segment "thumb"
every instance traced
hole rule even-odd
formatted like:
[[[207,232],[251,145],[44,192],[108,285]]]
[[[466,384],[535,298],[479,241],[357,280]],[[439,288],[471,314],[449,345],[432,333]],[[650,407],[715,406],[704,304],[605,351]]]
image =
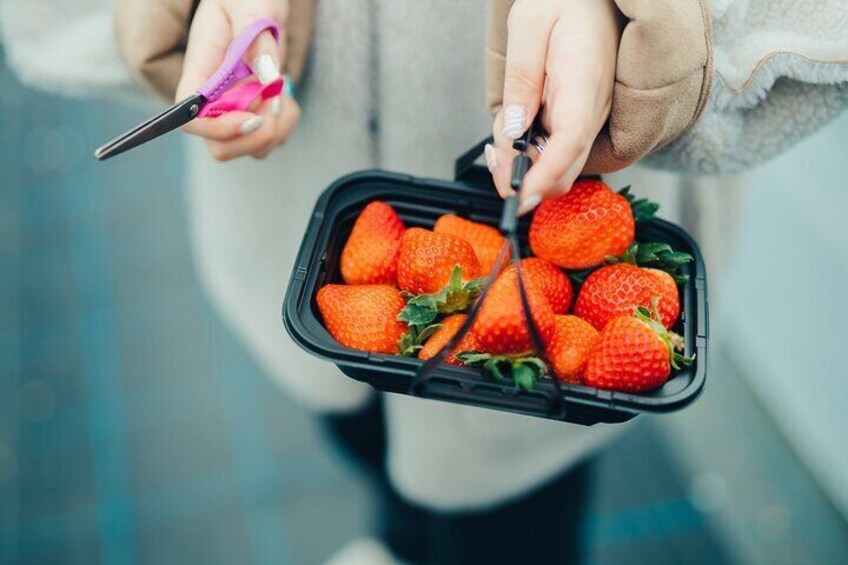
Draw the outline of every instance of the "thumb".
[[[250,5],[254,2],[236,2],[230,17],[232,22],[234,36],[258,19],[263,18],[271,19],[278,24],[280,32],[279,41],[275,40],[271,30],[264,31],[257,37],[248,49],[245,55],[245,59],[261,83],[268,84],[280,77],[282,65],[284,60],[284,51],[286,43],[286,30],[287,8],[288,2],[273,2],[274,7],[269,11],[266,7],[265,14]],[[270,4],[266,2],[262,4]]]

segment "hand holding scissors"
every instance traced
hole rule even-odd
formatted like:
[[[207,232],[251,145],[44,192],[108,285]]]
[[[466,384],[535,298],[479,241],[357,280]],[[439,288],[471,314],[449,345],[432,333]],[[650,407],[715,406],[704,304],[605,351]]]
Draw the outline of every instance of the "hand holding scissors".
[[[98,159],[106,159],[179,127],[188,132],[204,137],[211,155],[218,160],[226,160],[247,154],[260,158],[285,139],[299,119],[300,109],[292,97],[280,95],[282,89],[291,87],[280,77],[281,31],[275,20],[248,20],[248,15],[258,13],[257,2],[228,2],[224,0],[202,2],[192,25],[181,81],[177,89],[177,104],[97,150],[95,154]],[[264,13],[271,13],[278,22],[285,18],[266,7]],[[234,31],[241,32],[229,43]],[[259,80],[251,80],[254,74]]]

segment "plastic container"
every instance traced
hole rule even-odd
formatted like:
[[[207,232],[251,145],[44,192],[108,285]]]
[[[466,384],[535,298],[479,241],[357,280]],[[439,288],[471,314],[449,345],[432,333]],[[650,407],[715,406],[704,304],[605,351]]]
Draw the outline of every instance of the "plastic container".
[[[706,274],[701,254],[694,240],[680,227],[659,219],[637,227],[637,240],[667,242],[677,250],[690,253],[695,259],[685,267],[690,280],[681,287],[681,318],[674,330],[684,337],[686,355],[696,355],[691,367],[678,372],[662,387],[649,393],[637,394],[599,390],[587,386],[563,384],[558,389],[549,378],[538,381],[532,391],[517,390],[511,382],[494,380],[477,369],[443,365],[412,393],[409,386],[422,362],[416,359],[347,349],[336,342],[323,327],[314,297],[324,284],[340,282],[339,257],[358,213],[372,200],[386,201],[397,211],[406,225],[431,228],[439,216],[446,213],[455,213],[473,220],[497,226],[502,203],[483,169],[472,164],[481,149],[479,145],[457,160],[457,182],[419,178],[380,171],[365,171],[341,178],[324,191],[315,206],[294,267],[282,309],[283,320],[290,335],[305,350],[338,366],[347,376],[370,384],[380,390],[588,425],[600,422],[611,423],[627,421],[640,413],[659,413],[679,410],[693,402],[704,388],[707,367],[708,305]]]

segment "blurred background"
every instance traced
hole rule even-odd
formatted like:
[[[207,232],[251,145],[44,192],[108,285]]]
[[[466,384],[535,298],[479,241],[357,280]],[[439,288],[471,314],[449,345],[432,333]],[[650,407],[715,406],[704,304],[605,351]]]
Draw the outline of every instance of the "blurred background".
[[[181,184],[181,147],[176,134],[138,150],[134,157],[98,165],[91,157],[92,147],[147,115],[143,109],[52,97],[23,87],[4,65],[0,54],[0,563],[321,563],[348,540],[367,534],[371,500],[365,482],[329,448],[311,416],[283,395],[253,362],[209,305],[193,272]],[[848,115],[780,158],[745,177],[712,180],[713,198],[732,198],[731,215],[712,214],[726,237],[704,243],[711,269],[712,323],[711,365],[705,394],[693,407],[672,416],[643,418],[601,455],[587,541],[592,563],[848,563],[848,410],[848,362],[842,350],[848,331],[848,237],[841,205],[848,178]],[[687,224],[686,206],[667,194],[667,214]],[[671,175],[625,173],[661,187]]]

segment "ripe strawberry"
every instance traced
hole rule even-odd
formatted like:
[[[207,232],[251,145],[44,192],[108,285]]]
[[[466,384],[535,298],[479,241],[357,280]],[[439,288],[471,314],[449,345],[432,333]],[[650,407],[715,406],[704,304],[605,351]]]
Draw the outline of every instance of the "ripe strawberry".
[[[655,276],[660,297],[657,303],[657,307],[660,315],[660,319],[665,327],[670,329],[678,319],[680,312],[680,298],[677,283],[672,275],[662,270],[650,268],[644,269]]]
[[[584,269],[600,265],[607,256],[619,256],[627,250],[635,236],[635,223],[631,205],[627,198],[613,191],[603,182],[596,180],[584,180],[576,182],[568,193],[542,202],[536,210],[531,223],[529,241],[534,254],[566,269]]]
[[[670,333],[659,323],[651,319],[647,312],[641,309],[635,315],[624,315],[614,318],[601,332],[595,347],[591,352],[584,371],[584,382],[592,387],[630,392],[643,392],[652,390],[662,385],[668,380],[672,367],[678,368],[679,363],[687,363],[692,360],[681,356],[674,350],[682,345],[680,336]]]
[[[541,290],[548,300],[555,314],[566,314],[570,306],[573,293],[571,282],[566,274],[547,260],[539,258],[526,258],[520,261],[523,279],[533,281]],[[515,271],[515,264],[510,264],[505,271]]]
[[[492,285],[481,307],[473,330],[484,352],[494,354],[521,354],[533,351],[533,346],[523,309],[516,271],[501,273]],[[548,343],[553,335],[554,329],[554,314],[549,302],[542,291],[533,280],[525,280],[525,287],[530,308],[543,344]]]
[[[461,281],[470,281],[478,278],[480,274],[480,264],[470,244],[464,240],[454,236],[441,233],[436,233],[420,228],[409,228],[402,238],[397,268],[397,277],[400,288],[413,294],[426,294],[437,293],[448,284],[455,266],[461,266]]]
[[[366,351],[395,354],[399,352],[399,341],[407,329],[406,325],[398,321],[397,317],[405,303],[400,291],[389,285],[344,285],[330,284],[321,288],[317,295],[317,304],[323,318],[325,327],[333,338],[345,347]]]
[[[442,233],[459,237],[470,243],[480,263],[480,276],[488,276],[495,264],[505,239],[496,228],[459,217],[453,214],[447,214],[440,217],[434,226],[433,231],[437,233]]]
[[[553,339],[548,345],[546,353],[556,376],[561,382],[570,383],[577,383],[581,382],[582,373],[589,354],[594,347],[598,339],[599,333],[592,325],[578,317],[570,315],[563,316],[557,315],[555,319],[555,331]]]
[[[357,219],[341,255],[341,272],[343,280],[349,285],[370,284],[396,284],[396,265],[402,237],[405,230],[403,222],[391,206],[380,201],[373,201],[364,208]]]
[[[467,318],[466,314],[455,314],[444,319],[441,323],[441,328],[436,331],[427,341],[419,353],[418,358],[422,360],[427,360],[435,356],[444,347],[460,328]],[[473,332],[469,332],[463,338],[457,346],[453,353],[468,351],[477,351],[480,347]],[[445,363],[452,365],[462,365],[462,362],[451,355],[446,359]]]
[[[575,304],[574,313],[587,321],[600,331],[610,320],[619,315],[631,313],[636,306],[653,307],[655,302],[663,325],[668,328],[674,325],[680,310],[678,290],[672,278],[670,285],[664,276],[657,275],[655,270],[644,269],[627,263],[619,263],[602,267],[591,274],[581,288]]]

